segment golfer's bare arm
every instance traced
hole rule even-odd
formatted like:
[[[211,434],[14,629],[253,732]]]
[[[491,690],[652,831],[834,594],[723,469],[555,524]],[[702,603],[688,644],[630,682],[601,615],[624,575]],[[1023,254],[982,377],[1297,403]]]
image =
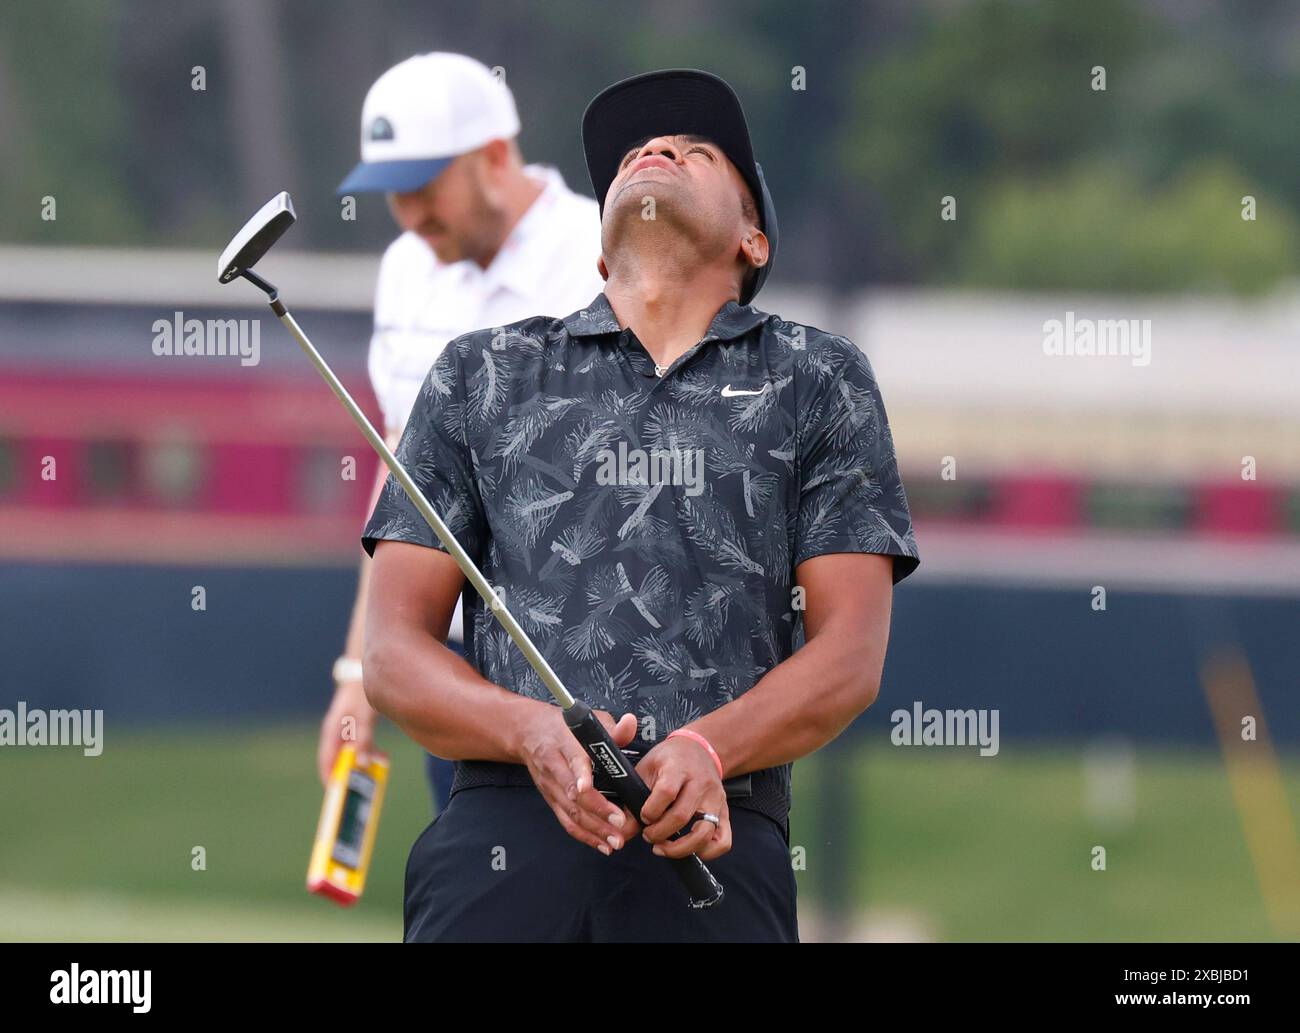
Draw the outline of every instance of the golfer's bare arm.
[[[379,541],[372,560],[363,663],[365,693],[373,707],[393,720],[407,735],[439,758],[518,762],[517,740],[527,723],[554,707],[516,695],[483,678],[473,667],[443,644],[465,579],[452,557],[438,550],[404,542]]]
[[[805,561],[796,570],[796,582],[805,589],[806,607],[804,614],[806,645],[761,678],[747,693],[687,726],[705,736],[721,757],[725,778],[790,762],[811,753],[833,739],[877,698],[890,626],[893,558],[874,554],[828,554]]]

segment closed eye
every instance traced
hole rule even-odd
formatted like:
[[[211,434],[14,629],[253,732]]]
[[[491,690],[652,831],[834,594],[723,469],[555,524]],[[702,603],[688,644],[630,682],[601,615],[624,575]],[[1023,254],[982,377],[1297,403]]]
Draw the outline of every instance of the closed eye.
[[[693,146],[688,149],[686,153],[689,154],[697,151],[706,155],[712,160],[716,160],[716,158],[712,151],[706,148],[698,146]]]

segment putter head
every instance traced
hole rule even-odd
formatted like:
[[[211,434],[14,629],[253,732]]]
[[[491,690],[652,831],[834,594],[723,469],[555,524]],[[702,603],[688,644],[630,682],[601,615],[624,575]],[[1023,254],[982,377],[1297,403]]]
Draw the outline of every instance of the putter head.
[[[218,264],[218,276],[220,284],[228,283],[253,267],[295,221],[296,215],[288,191],[280,193],[265,204],[239,231],[221,254]]]

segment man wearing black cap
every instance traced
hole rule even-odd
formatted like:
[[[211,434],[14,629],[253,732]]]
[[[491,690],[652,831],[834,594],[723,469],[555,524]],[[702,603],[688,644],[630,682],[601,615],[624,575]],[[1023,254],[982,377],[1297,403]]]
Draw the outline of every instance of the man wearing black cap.
[[[791,763],[830,741],[876,698],[886,645],[893,585],[917,567],[917,550],[883,405],[868,361],[850,341],[751,308],[776,255],[777,217],[738,100],[724,81],[697,70],[672,70],[635,77],[602,91],[583,116],[583,143],[602,218],[602,295],[563,319],[539,317],[463,336],[450,343],[429,373],[397,454],[570,690],[600,709],[618,744],[635,755],[652,797],[637,816],[614,806],[593,784],[591,766],[540,683],[391,478],[362,539],[375,561],[365,659],[366,691],[373,704],[434,754],[459,760],[450,804],[415,843],[406,869],[406,940],[782,941],[798,939],[788,820]],[[707,861],[727,893],[714,908],[691,911],[665,857],[691,853]],[[439,643],[461,591],[475,670]]]

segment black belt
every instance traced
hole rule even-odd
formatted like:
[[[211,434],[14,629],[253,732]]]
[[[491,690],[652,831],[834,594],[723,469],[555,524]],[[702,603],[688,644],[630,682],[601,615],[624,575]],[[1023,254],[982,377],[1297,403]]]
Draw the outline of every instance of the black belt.
[[[770,768],[729,778],[723,781],[729,807],[737,807],[762,813],[776,822],[788,839],[789,787],[789,766],[779,768]],[[450,794],[483,786],[508,787],[535,787],[527,766],[506,763],[462,760],[455,762],[455,772]],[[603,795],[612,799],[612,793],[602,790]]]

